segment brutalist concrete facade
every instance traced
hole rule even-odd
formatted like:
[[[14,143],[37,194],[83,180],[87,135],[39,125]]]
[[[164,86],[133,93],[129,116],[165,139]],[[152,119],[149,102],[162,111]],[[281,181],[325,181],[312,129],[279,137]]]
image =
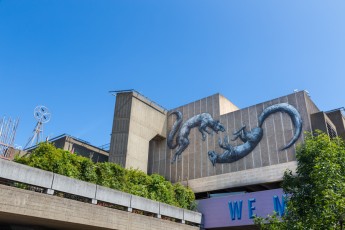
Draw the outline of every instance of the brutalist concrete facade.
[[[260,184],[268,182],[276,182],[281,180],[283,173],[287,168],[294,169],[296,165],[295,147],[304,140],[304,131],[311,131],[317,128],[327,132],[327,127],[331,127],[340,133],[344,131],[344,118],[334,111],[330,114],[322,113],[322,116],[317,114],[321,112],[313,102],[305,91],[301,91],[242,109],[237,108],[234,104],[219,94],[210,96],[165,112],[163,108],[150,106],[150,100],[137,100],[138,96],[134,92],[117,94],[110,155],[111,161],[136,168],[144,169],[148,174],[159,173],[172,182],[181,181],[187,183],[196,192],[202,192],[222,189],[239,184],[237,180],[241,178],[247,182],[240,185]],[[280,103],[287,103],[295,108],[301,116],[302,122],[302,132],[297,141],[294,145],[284,150],[279,150],[285,146],[294,135],[294,126],[290,116],[283,112],[277,112],[269,116],[262,125],[263,137],[257,146],[246,156],[232,163],[224,163],[213,166],[208,157],[208,151],[213,150],[220,154],[224,151],[217,142],[226,135],[231,138],[233,132],[246,125],[247,131],[258,126],[258,116],[268,107]],[[167,137],[177,117],[171,115],[175,110],[183,113],[183,122],[196,115],[203,113],[209,113],[213,119],[220,121],[226,131],[211,135],[208,134],[204,142],[202,136],[197,127],[191,129],[189,135],[189,145],[182,153],[180,159],[171,164],[172,157],[176,150],[167,147]],[[135,154],[137,159],[141,159],[140,163],[128,162]],[[241,145],[243,141],[239,140],[229,142],[234,146]],[[131,145],[142,146],[135,151],[128,151]],[[140,137],[130,142],[127,138],[132,135]],[[149,114],[148,110],[154,110],[161,115]],[[125,122],[126,128],[121,128]],[[270,175],[265,175],[265,172],[270,172]],[[127,114],[120,117],[120,113]],[[251,178],[245,178],[250,174]]]
[[[258,146],[247,156],[233,163],[227,164],[217,164],[213,167],[207,156],[207,151],[213,149],[219,153],[223,151],[218,144],[218,139],[226,134],[224,132],[217,135],[208,135],[206,141],[202,141],[200,133],[197,129],[192,129],[190,136],[191,142],[187,149],[182,153],[182,159],[174,164],[170,164],[170,160],[174,150],[171,150],[166,147],[166,141],[152,141],[149,162],[149,173],[158,173],[163,175],[171,181],[190,180],[198,178],[211,176],[257,168],[295,161],[295,148],[293,147],[283,151],[278,151],[293,137],[293,127],[290,118],[284,113],[274,113],[263,124],[264,135]],[[318,110],[304,91],[292,94],[242,109],[220,115],[219,98],[219,94],[214,95],[172,110],[169,113],[176,110],[182,111],[184,115],[184,120],[197,114],[204,112],[210,113],[214,118],[219,120],[224,125],[228,135],[237,130],[246,123],[248,130],[258,126],[258,115],[268,106],[284,102],[288,103],[296,108],[302,116],[303,126],[303,131],[311,131],[311,125],[310,114],[317,112]],[[172,127],[174,116],[168,117],[168,131]],[[234,145],[238,145],[242,144],[240,140],[236,140]],[[303,133],[298,141],[303,140]]]
[[[92,145],[90,143],[75,137],[74,137],[70,135],[64,134],[62,135],[57,137],[49,141],[52,143],[58,148],[64,149],[79,155],[89,158],[94,162],[107,162],[109,157],[109,155],[108,151]]]
[[[111,138],[110,148],[109,161],[117,163],[127,168],[138,168],[147,173],[149,142],[156,139],[163,140],[166,138],[166,123],[167,111],[135,91],[117,93],[117,94]]]
[[[88,142],[72,136],[67,134],[63,134],[61,135],[53,138],[49,140],[48,141],[53,144],[56,148],[58,148],[69,151],[77,155],[78,155],[91,159],[94,163],[101,162],[108,162],[109,155],[108,151],[92,145]],[[19,149],[18,154],[19,156],[23,156],[29,154],[38,147],[37,145],[28,149],[20,151]]]

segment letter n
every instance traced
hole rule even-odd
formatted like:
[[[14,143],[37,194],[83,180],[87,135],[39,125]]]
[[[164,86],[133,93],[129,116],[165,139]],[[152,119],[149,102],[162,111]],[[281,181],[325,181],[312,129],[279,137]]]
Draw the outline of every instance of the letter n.
[[[278,196],[273,196],[273,200],[274,208],[275,212],[280,216],[284,216],[286,206],[285,195],[282,196],[282,201],[281,203]]]
[[[240,220],[241,220],[242,210],[242,200],[238,201],[240,202],[235,201],[233,202],[229,201],[228,203],[230,212],[230,216],[232,220],[235,220],[237,215],[237,219]]]

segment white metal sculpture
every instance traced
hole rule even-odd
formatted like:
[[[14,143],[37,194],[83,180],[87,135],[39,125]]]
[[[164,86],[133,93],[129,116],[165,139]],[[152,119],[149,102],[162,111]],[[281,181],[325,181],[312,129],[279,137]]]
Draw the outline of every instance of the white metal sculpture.
[[[36,125],[33,131],[33,134],[29,139],[27,143],[24,148],[25,149],[26,149],[32,146],[36,139],[36,146],[41,140],[42,135],[43,137],[43,124],[44,124],[50,121],[51,115],[51,114],[47,107],[40,105],[41,106],[37,106],[34,110],[34,117],[37,121]]]

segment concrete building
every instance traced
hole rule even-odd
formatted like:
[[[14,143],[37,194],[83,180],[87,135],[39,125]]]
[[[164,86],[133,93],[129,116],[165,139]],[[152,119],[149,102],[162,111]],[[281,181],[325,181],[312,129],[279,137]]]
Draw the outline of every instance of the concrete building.
[[[63,134],[61,135],[53,138],[49,140],[47,140],[51,143],[53,143],[56,148],[58,148],[69,151],[75,154],[89,158],[95,163],[100,162],[108,162],[109,155],[109,151],[107,147],[103,148],[97,147],[84,140],[77,138],[67,134]],[[24,151],[19,152],[20,155],[24,155],[28,152],[32,152],[38,146],[34,146]]]
[[[168,110],[135,91],[116,91],[116,100],[109,155],[109,161],[117,163],[127,168],[138,168],[149,174],[158,173],[173,182],[182,182],[194,191],[198,200],[198,212],[186,210],[82,181],[0,159],[0,194],[3,198],[0,207],[0,228],[15,229],[197,229],[214,229],[220,230],[255,229],[252,219],[254,215],[265,216],[275,211],[280,215],[284,214],[285,207],[283,190],[279,187],[285,169],[295,170],[297,165],[295,153],[297,144],[302,143],[306,131],[322,130],[331,137],[338,136],[345,138],[345,121],[344,108],[323,112],[317,107],[304,90],[244,108],[239,108],[223,96],[217,94]],[[50,140],[55,146],[89,158],[96,162],[108,160],[108,152],[80,139],[65,134]],[[27,224],[33,228],[22,228]]]
[[[118,163],[125,167],[139,168],[149,174],[156,173],[160,174],[172,182],[181,182],[191,187],[199,199],[207,198],[240,192],[236,199],[246,199],[246,195],[270,202],[274,205],[265,212],[269,215],[277,205],[282,203],[281,192],[279,184],[286,169],[295,170],[296,166],[295,147],[304,140],[304,131],[322,130],[332,137],[338,135],[345,138],[345,120],[342,108],[326,112],[320,111],[304,90],[241,109],[223,96],[219,94],[212,95],[168,111],[137,92],[131,91],[116,91],[116,101],[109,157],[109,161]],[[214,221],[210,220],[217,217],[205,214],[205,229],[233,229],[233,227],[244,226],[248,229],[251,224],[251,216],[230,221],[228,202],[223,200],[227,214],[229,220],[223,221],[218,220]],[[211,210],[216,202],[216,198],[201,201],[200,211]],[[243,212],[251,212],[251,202],[249,206]],[[274,204],[271,196],[278,197]]]

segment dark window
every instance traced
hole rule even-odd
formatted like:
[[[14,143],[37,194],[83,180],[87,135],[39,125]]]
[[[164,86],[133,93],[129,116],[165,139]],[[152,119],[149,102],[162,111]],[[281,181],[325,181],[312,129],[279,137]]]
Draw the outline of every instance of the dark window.
[[[327,129],[329,137],[331,138],[335,138],[337,135],[336,131],[335,131],[331,125],[327,122],[326,123]]]

